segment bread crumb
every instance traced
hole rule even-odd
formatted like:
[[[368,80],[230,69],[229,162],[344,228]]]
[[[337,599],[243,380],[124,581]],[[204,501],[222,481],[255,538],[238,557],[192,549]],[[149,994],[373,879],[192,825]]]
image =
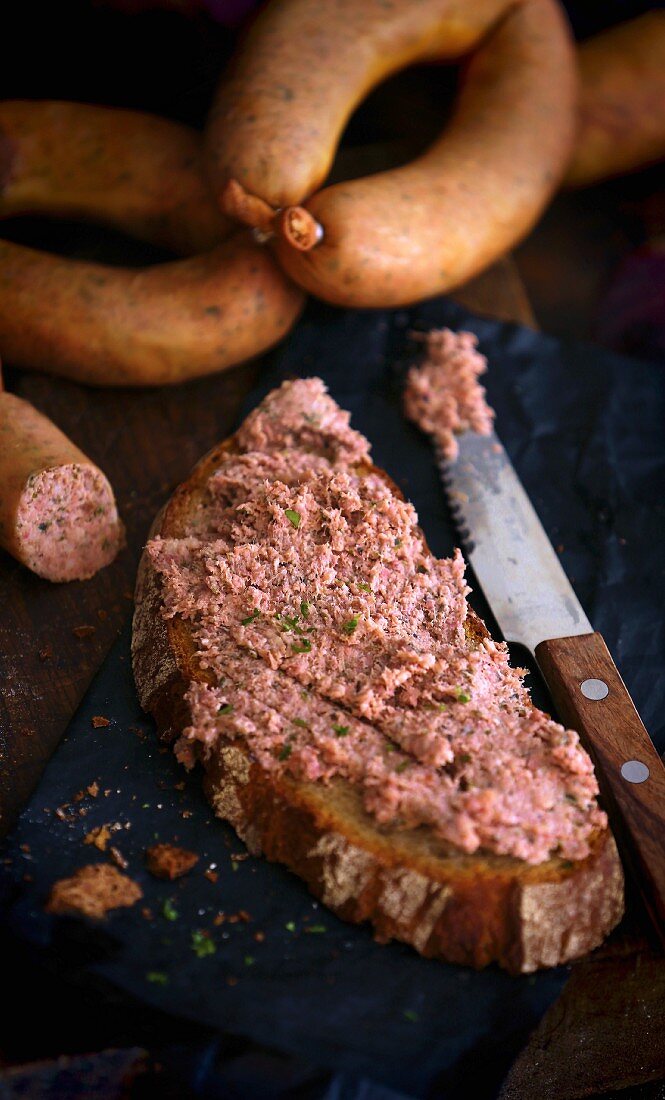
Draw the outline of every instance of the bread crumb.
[[[102,728],[110,726],[110,719],[103,716],[92,716],[91,723],[94,728]]]
[[[182,876],[191,870],[199,860],[199,856],[191,851],[166,843],[162,843],[147,848],[145,854],[147,870],[157,878],[173,880]]]
[[[110,910],[120,907],[129,907],[142,897],[142,890],[138,884],[109,864],[100,863],[86,865],[78,869],[71,877],[59,880],[53,885],[45,908],[48,913],[59,915],[81,915],[96,919],[103,919]]]
[[[87,845],[93,845],[102,852],[106,850],[109,841],[111,837],[111,830],[107,824],[93,828],[84,836],[84,843]]]

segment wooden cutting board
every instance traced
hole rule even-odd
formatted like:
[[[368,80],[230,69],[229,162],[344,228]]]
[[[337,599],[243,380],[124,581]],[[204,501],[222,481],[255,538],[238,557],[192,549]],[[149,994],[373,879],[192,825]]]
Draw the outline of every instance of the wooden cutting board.
[[[0,831],[6,831],[29,795],[116,635],[131,614],[134,577],[140,551],[154,514],[201,455],[233,430],[240,404],[254,383],[261,364],[253,363],[213,378],[172,389],[152,391],[94,390],[35,374],[7,373],[7,388],[26,398],[52,418],[110,476],[127,529],[128,546],[115,563],[89,582],[55,586],[39,580],[4,555],[0,556]],[[605,1094],[640,1085],[639,1097],[657,1097],[665,1072],[665,962],[649,948],[638,916],[632,916],[606,947],[574,966],[570,983],[517,1061],[504,1086],[503,1098],[553,1098],[565,1100]],[[527,297],[511,261],[505,259],[457,293],[456,298],[469,309],[503,320],[534,323]],[[37,1038],[33,1057],[41,1054]]]

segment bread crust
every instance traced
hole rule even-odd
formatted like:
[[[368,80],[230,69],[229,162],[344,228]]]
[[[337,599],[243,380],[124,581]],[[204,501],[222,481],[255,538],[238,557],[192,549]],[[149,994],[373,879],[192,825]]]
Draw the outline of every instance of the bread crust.
[[[252,853],[284,864],[304,880],[313,894],[342,918],[355,923],[370,921],[380,942],[396,939],[413,946],[423,955],[481,968],[495,961],[512,973],[524,973],[570,961],[596,947],[619,921],[623,913],[623,874],[614,839],[608,828],[597,832],[588,858],[574,863],[556,857],[536,866],[512,857],[483,853],[467,855],[439,841],[426,829],[397,830],[380,826],[363,810],[359,796],[341,779],[327,787],[265,772],[240,741],[221,740],[206,760],[204,789],[216,815],[230,823]],[[134,671],[141,706],[154,716],[160,736],[170,740],[179,735],[191,719],[183,696],[192,680],[213,682],[197,665],[194,644],[187,622],[162,619],[162,581],[145,551],[138,572],[132,648]],[[186,519],[212,472],[238,449],[233,436],[205,456],[156,519],[150,536],[177,537],[183,533]],[[470,611],[468,632],[471,643],[488,633],[483,623]],[[384,478],[399,495],[399,491],[382,470],[366,467]]]

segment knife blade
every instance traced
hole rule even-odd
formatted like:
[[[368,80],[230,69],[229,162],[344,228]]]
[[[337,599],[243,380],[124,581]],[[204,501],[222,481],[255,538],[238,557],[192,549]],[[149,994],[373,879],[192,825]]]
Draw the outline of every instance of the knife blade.
[[[484,436],[468,431],[457,436],[459,451],[455,460],[438,455],[444,489],[470,565],[506,640],[524,645],[532,653],[542,673],[562,721],[578,731],[595,764],[602,795],[623,854],[627,857],[661,942],[665,944],[665,768],[600,634],[594,632],[531,502],[496,433]]]

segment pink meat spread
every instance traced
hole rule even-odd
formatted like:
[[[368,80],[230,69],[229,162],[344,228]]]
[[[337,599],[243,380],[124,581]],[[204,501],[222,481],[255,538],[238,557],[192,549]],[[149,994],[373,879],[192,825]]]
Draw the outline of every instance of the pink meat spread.
[[[29,478],[20,499],[16,515],[16,538],[24,563],[38,575],[57,582],[87,579],[114,559],[123,541],[123,528],[119,519],[111,486],[102,472],[92,465],[73,463],[42,470]]]
[[[477,380],[487,369],[487,359],[477,351],[477,337],[469,332],[456,333],[448,329],[432,330],[426,338],[426,358],[420,366],[411,368],[408,374],[403,398],[406,415],[426,433],[431,435],[445,457],[454,460],[458,452],[456,434],[470,430],[486,435],[492,432],[494,413],[485,401],[485,390]]]
[[[510,667],[506,646],[471,634],[462,556],[438,560],[428,551],[413,510],[368,463],[369,443],[349,428],[348,418],[327,395],[320,379],[289,382],[269,395],[244,424],[238,436],[244,453],[229,457],[207,482],[205,497],[183,538],[151,540],[147,550],[163,581],[164,617],[180,616],[191,624],[200,666],[211,683],[192,683],[187,694],[192,719],[176,749],[185,763],[213,752],[220,739],[240,741],[266,771],[326,785],[342,779],[355,787],[379,826],[407,829],[426,825],[443,841],[469,853],[483,850],[539,863],[556,854],[575,861],[589,854],[590,837],[606,820],[596,803],[597,787],[591,762],[576,736],[533,707],[519,671]]]

